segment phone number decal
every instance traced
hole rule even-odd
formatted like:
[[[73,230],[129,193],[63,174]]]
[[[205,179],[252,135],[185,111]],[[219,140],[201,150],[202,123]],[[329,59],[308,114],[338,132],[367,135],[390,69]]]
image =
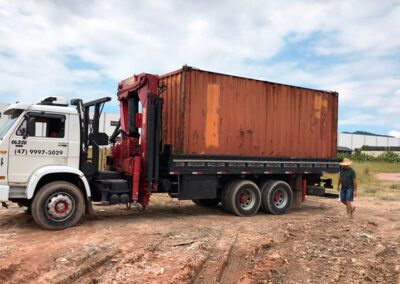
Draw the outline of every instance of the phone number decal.
[[[15,155],[28,155],[29,152],[29,155],[33,155],[50,156],[59,156],[63,154],[63,151],[61,150],[48,150],[30,149],[31,150],[23,149],[15,149]]]

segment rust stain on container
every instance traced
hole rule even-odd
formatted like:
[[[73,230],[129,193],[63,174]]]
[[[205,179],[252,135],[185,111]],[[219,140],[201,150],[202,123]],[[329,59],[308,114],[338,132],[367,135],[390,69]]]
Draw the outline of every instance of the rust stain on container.
[[[334,92],[321,91],[298,87],[198,70],[186,66],[180,70],[160,77],[168,88],[163,95],[165,106],[163,116],[164,127],[163,134],[164,143],[173,145],[173,151],[177,154],[193,154],[249,156],[293,157],[302,158],[336,158],[337,136],[338,95]]]
[[[207,96],[206,119],[205,142],[206,148],[213,147],[219,147],[219,111],[220,85],[216,84],[208,84],[207,91]]]

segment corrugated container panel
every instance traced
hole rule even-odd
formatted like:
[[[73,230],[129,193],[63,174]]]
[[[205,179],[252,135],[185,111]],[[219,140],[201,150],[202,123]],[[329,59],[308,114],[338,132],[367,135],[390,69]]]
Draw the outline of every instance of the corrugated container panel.
[[[167,88],[165,92],[160,95],[164,98],[163,125],[162,133],[164,141],[169,141],[166,143],[174,145],[174,151],[182,151],[183,142],[181,144],[179,137],[184,134],[181,129],[181,125],[183,125],[181,100],[182,96],[182,88],[183,86],[181,81],[182,73],[175,73],[175,74],[165,77],[163,81]]]
[[[163,95],[165,100],[163,137],[164,143],[173,144],[174,154],[257,156],[311,158],[336,158],[337,136],[337,118],[338,98],[337,93],[315,90],[256,80],[215,73],[184,67],[184,69],[162,76],[162,80],[167,87],[166,91]]]

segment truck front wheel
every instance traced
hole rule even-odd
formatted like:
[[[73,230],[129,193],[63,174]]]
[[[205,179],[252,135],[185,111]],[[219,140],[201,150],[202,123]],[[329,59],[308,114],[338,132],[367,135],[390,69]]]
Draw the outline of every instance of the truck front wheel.
[[[48,230],[61,230],[75,225],[81,218],[85,210],[85,205],[84,196],[77,186],[71,183],[62,181],[55,181],[47,184],[40,188],[33,200],[31,209],[32,211],[32,216],[36,223],[41,227]]]

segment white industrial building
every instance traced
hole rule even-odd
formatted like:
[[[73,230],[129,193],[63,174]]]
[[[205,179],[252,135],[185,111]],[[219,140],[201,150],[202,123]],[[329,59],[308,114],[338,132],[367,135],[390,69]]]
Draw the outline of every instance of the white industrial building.
[[[103,132],[107,134],[109,137],[112,134],[115,128],[118,123],[119,119],[119,114],[111,113],[105,113],[103,112],[100,117],[99,124],[99,132]],[[92,117],[93,115],[94,114],[89,115]]]
[[[338,146],[345,147],[349,148],[353,150],[360,148],[364,145],[368,146],[379,147],[400,147],[400,138],[388,137],[389,136],[366,135],[359,134],[343,133],[339,133],[338,138]]]

